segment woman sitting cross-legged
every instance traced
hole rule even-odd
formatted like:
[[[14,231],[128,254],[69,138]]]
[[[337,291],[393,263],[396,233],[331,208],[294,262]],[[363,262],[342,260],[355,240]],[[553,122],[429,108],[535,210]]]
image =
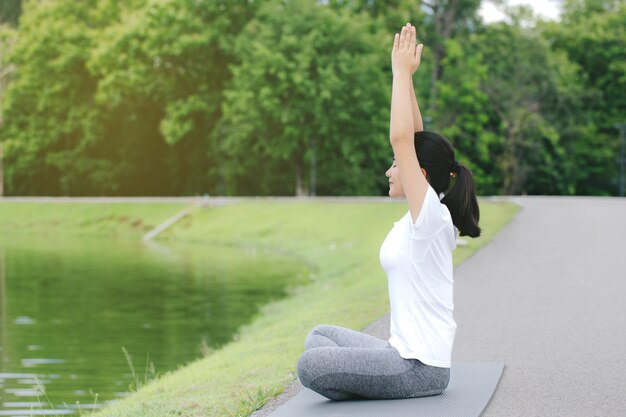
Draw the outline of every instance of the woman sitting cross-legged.
[[[457,235],[475,237],[480,235],[478,205],[471,171],[456,161],[454,149],[448,140],[438,134],[423,131],[422,119],[412,86],[412,76],[420,64],[422,45],[415,46],[415,28],[408,24],[395,36],[391,55],[393,78],[390,131],[390,139],[395,161],[386,173],[390,183],[389,197],[406,198],[409,208],[407,213],[395,223],[380,247],[380,262],[387,275],[390,301],[390,338],[386,341],[343,327],[328,325],[317,325],[305,339],[305,351],[299,360],[297,371],[303,385],[332,400],[413,398],[440,394],[447,388],[450,376],[451,354],[457,325],[453,318],[453,277],[452,252],[456,246]]]

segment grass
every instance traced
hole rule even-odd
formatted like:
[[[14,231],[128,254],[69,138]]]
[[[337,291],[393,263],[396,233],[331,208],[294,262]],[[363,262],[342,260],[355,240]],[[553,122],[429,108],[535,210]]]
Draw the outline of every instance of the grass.
[[[130,355],[126,348],[122,347],[123,352],[130,370],[131,371],[132,381],[129,387],[129,392],[133,392],[136,391],[144,385],[148,384],[149,381],[157,379],[157,375],[155,369],[154,363],[149,360],[149,352],[147,356],[143,382],[140,380],[139,376],[136,372]]]
[[[138,391],[98,412],[96,416],[247,416],[295,379],[296,362],[304,349],[304,339],[309,330],[317,324],[326,323],[361,329],[388,312],[387,279],[379,263],[379,248],[390,228],[408,209],[404,201],[388,203],[276,202],[245,202],[227,206],[198,209],[159,236],[158,240],[170,240],[263,248],[288,254],[312,266],[309,283],[293,288],[289,297],[265,305],[252,322],[240,329],[232,342],[201,359],[166,374],[142,387]],[[481,225],[484,235],[455,250],[454,261],[456,266],[491,240],[496,232],[510,221],[519,208],[512,203],[494,203],[481,200]],[[13,218],[13,230],[28,229],[50,230],[53,221],[55,233],[79,233],[65,228],[83,223],[91,231],[101,232],[106,229],[97,225],[104,219],[102,214],[72,207],[74,219],[66,217],[63,210],[42,219],[26,221],[20,214]],[[178,211],[182,206],[154,209],[127,206],[144,225],[156,225]],[[124,225],[112,224],[115,233],[139,236],[144,232],[132,231],[127,220]],[[5,206],[0,203],[0,232],[3,228]],[[129,217],[120,206],[115,218]],[[145,219],[140,211],[147,210]],[[38,208],[46,212],[48,206]]]
[[[0,232],[4,235],[16,234],[24,235],[65,236],[96,236],[119,237],[140,237],[184,208],[185,204],[162,204],[114,203],[108,204],[80,203],[18,203],[0,202]]]
[[[35,384],[34,388],[37,393],[37,400],[39,405],[36,409],[33,405],[30,410],[31,412],[30,416],[33,417],[36,415],[41,415],[44,409],[40,404],[43,404],[41,396],[46,400],[46,404],[50,407],[50,410],[59,410],[52,403],[47,395],[45,385],[35,375]],[[90,417],[94,416],[97,409],[98,403],[97,403],[99,394],[90,390],[90,392],[94,398],[94,402],[91,406],[91,411],[87,412],[81,408],[77,408],[80,417]],[[65,410],[74,410],[65,403],[64,403]],[[31,413],[36,410],[38,412]],[[77,407],[79,404],[77,401]]]

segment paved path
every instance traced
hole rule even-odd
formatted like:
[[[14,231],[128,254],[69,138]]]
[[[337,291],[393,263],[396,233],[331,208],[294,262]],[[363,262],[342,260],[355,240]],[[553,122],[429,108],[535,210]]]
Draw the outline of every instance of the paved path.
[[[510,197],[523,208],[519,215],[484,248],[455,270],[455,319],[458,325],[452,360],[465,361],[503,361],[506,367],[496,392],[483,417],[537,417],[560,416],[608,417],[626,416],[626,288],[626,199],[586,197]],[[297,380],[282,394],[252,416],[265,417],[300,390],[301,386]],[[385,339],[389,334],[389,319],[388,314],[363,331]]]

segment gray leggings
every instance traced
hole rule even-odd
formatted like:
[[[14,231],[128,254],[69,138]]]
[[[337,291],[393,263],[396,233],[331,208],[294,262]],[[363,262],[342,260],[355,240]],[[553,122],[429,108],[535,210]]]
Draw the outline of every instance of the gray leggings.
[[[403,359],[395,348],[385,341],[363,333],[338,326],[326,325],[318,325],[307,336],[305,342],[305,351],[299,360],[297,369],[300,381],[306,387],[332,400],[365,399],[388,399],[421,397],[441,394],[447,388],[451,369],[426,365],[416,359]]]

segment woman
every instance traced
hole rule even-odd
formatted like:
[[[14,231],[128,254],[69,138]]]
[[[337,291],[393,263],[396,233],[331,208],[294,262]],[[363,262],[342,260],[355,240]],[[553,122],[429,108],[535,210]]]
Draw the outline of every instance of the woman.
[[[412,75],[419,67],[423,45],[415,45],[416,29],[408,24],[395,36],[391,55],[393,76],[390,133],[390,140],[394,154],[394,162],[386,173],[390,183],[389,197],[406,197],[409,207],[405,216],[395,223],[380,248],[380,262],[388,277],[390,305],[390,339],[386,341],[352,330],[337,326],[319,325],[311,331],[305,341],[305,351],[298,363],[298,374],[303,385],[333,400],[366,398],[381,399],[421,397],[441,394],[447,387],[450,375],[451,355],[456,328],[453,318],[453,283],[452,252],[456,245],[456,235],[476,237],[480,235],[479,212],[471,171],[456,161],[453,148],[446,139],[432,132],[424,132],[420,113],[412,86]],[[450,188],[450,178],[456,179]]]

